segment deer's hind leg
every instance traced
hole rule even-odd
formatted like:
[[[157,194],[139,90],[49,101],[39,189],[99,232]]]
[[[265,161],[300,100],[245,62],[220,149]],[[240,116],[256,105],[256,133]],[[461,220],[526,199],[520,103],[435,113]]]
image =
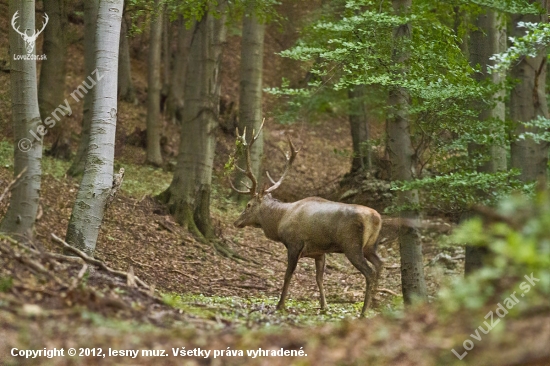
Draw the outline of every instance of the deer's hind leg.
[[[369,266],[360,245],[356,245],[345,251],[345,255],[356,268],[364,275],[366,282],[366,287],[364,300],[364,304],[361,313],[363,317],[370,304],[372,285],[375,279],[375,273],[373,269]]]
[[[316,281],[318,285],[320,294],[320,304],[321,310],[325,310],[327,306],[325,296],[323,284],[323,277],[325,269],[325,254],[323,254],[315,258],[316,272]]]
[[[372,289],[374,293],[377,291],[380,275],[383,268],[383,262],[376,252],[376,248],[374,247],[365,247],[364,250],[364,257],[371,263],[372,263],[375,269],[375,277]]]

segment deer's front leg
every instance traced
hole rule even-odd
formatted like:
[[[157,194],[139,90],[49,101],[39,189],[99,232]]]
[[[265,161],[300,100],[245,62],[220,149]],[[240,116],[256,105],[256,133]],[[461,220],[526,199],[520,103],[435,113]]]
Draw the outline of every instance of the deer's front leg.
[[[285,306],[285,300],[288,293],[288,290],[290,283],[291,278],[297,266],[298,260],[300,256],[303,246],[298,247],[294,247],[291,245],[287,245],[288,253],[288,261],[287,268],[285,274],[283,287],[281,297],[276,307],[277,310],[284,310]]]

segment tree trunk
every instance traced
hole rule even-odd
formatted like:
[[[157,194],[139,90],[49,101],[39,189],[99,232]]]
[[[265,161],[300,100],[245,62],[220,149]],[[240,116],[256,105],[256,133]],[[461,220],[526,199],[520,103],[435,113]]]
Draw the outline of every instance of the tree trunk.
[[[128,27],[126,17],[123,15],[121,26],[121,30],[119,52],[118,77],[118,95],[120,100],[126,101],[132,103],[137,103],[135,89],[131,77],[131,67],[128,36]]]
[[[31,131],[40,138],[40,131],[44,132],[45,129],[41,122],[38,104],[36,72],[36,61],[22,60],[15,57],[11,62],[10,79],[12,107],[12,117],[15,141],[14,148],[14,176],[18,175],[26,169],[22,175],[20,183],[13,188],[8,209],[0,225],[0,232],[31,236],[38,208],[41,177],[42,140],[33,137]],[[10,0],[9,5],[10,20],[18,10],[17,24],[22,32],[35,31],[35,0]],[[10,26],[9,34],[10,55],[28,55],[23,38]],[[34,47],[31,55],[35,54]]]
[[[38,99],[41,118],[45,120],[59,105],[63,104],[64,98],[66,70],[66,42],[67,20],[65,0],[43,0],[44,11],[49,17],[49,21],[44,31],[43,54],[47,55],[46,59],[42,61],[38,91]],[[53,143],[52,148],[46,153],[57,158],[69,158],[70,140],[69,142],[70,132],[62,123],[57,122],[54,126],[48,129],[49,140]]]
[[[97,239],[102,222],[105,205],[113,184],[113,171],[115,136],[117,116],[117,88],[118,56],[121,22],[123,7],[123,0],[100,0],[96,33],[96,42],[97,46],[96,57],[97,75],[94,97],[89,146],[86,156],[86,167],[69,222],[66,240],[69,244],[84,251],[89,255],[93,255]]]
[[[526,127],[519,122],[529,122],[538,117],[548,118],[548,110],[545,91],[546,83],[546,67],[547,57],[546,48],[543,48],[536,57],[524,57],[512,67],[511,76],[513,80],[519,80],[512,89],[510,101],[510,116],[515,125],[515,136],[528,132],[538,133],[543,131],[537,128]],[[536,143],[533,139],[527,137],[523,139],[511,142],[511,166],[521,171],[520,179],[525,182],[540,180],[546,181],[547,177],[548,151],[549,142]],[[519,26],[519,22],[547,22],[547,11],[540,15],[527,14],[523,15],[517,14],[512,16],[511,37],[522,37],[525,33],[525,28]],[[538,2],[544,10],[548,9],[547,0],[531,1]]]
[[[194,26],[185,85],[185,107],[182,112],[182,119],[181,140],[176,168],[172,182],[169,188],[159,196],[160,200],[167,203],[177,222],[187,227],[191,232],[202,240],[215,238],[214,231],[210,221],[209,209],[213,163],[216,142],[215,131],[218,126],[220,88],[221,84],[219,68],[221,61],[221,52],[226,33],[224,9],[217,9],[222,16],[216,17],[208,13]],[[225,7],[224,3],[218,7]]]
[[[162,77],[163,81],[161,91],[161,112],[166,111],[166,105],[170,84],[171,83],[172,65],[171,58],[172,60],[171,43],[171,25],[169,15],[165,8],[163,14],[162,44],[162,70],[163,68]]]
[[[196,28],[194,24],[190,29],[186,29],[184,19],[180,16],[178,27],[178,33],[177,48],[174,61],[174,66],[171,81],[169,86],[166,109],[165,110],[165,119],[174,123],[176,122],[176,115],[182,112],[184,105],[184,92],[185,78],[189,57],[192,37],[193,35],[192,30]]]
[[[351,173],[369,170],[371,167],[371,158],[370,149],[368,144],[369,132],[367,109],[365,98],[366,85],[356,85],[348,91],[350,105],[349,110],[349,118],[353,149],[353,155],[352,160]]]
[[[258,131],[262,121],[262,86],[263,56],[265,25],[259,22],[255,14],[254,1],[248,1],[247,6],[247,11],[243,18],[242,46],[241,51],[241,65],[239,111],[239,128],[242,134],[246,126],[247,132],[247,138],[250,139],[253,131]],[[252,147],[251,154],[252,171],[256,177],[260,177],[260,168],[264,147],[263,134],[260,135]],[[234,179],[234,186],[244,191],[243,181],[246,181],[245,175],[238,170]],[[249,196],[237,194],[240,200],[248,200]],[[241,155],[238,164],[240,166],[245,166],[244,159]]]
[[[84,58],[85,78],[92,76],[92,72],[96,69],[95,43],[96,35],[96,26],[98,14],[99,0],[88,0],[84,2]],[[69,175],[75,177],[83,174],[85,165],[88,146],[90,138],[90,131],[92,115],[92,105],[95,92],[95,88],[92,88],[89,92],[85,94],[84,99],[82,129],[79,143],[76,155],[72,164],[67,173]]]
[[[408,91],[401,87],[397,86],[391,88],[389,92],[389,113],[387,123],[388,146],[392,170],[392,180],[407,181],[414,179],[414,151],[411,143],[409,114],[408,110],[410,98]],[[401,258],[401,274],[403,295],[405,303],[409,304],[413,299],[426,300],[427,294],[423,268],[422,249],[418,228],[419,215],[414,209],[406,209],[400,212],[400,217],[406,220],[407,225],[400,225],[398,232]],[[411,37],[411,29],[410,24],[403,24],[395,28],[393,37],[395,45],[393,52],[393,63],[400,65],[405,64],[409,56],[407,51],[402,50],[403,41]],[[413,205],[418,203],[418,192],[414,191],[398,192],[398,205]],[[413,0],[392,0],[395,12],[400,15],[408,12]],[[402,66],[401,72],[406,72],[406,67]]]
[[[162,158],[160,146],[160,124],[162,123],[160,114],[161,70],[161,57],[162,23],[164,10],[164,6],[159,7],[159,0],[155,0],[155,10],[151,17],[150,32],[150,41],[148,63],[148,82],[147,105],[147,134],[146,159],[147,163],[156,166],[162,165]]]
[[[495,63],[489,59],[492,55],[506,51],[506,25],[504,21],[504,17],[493,10],[487,10],[478,15],[474,21],[475,30],[471,32],[469,49],[470,62],[473,67],[481,67],[481,71],[473,75],[480,84],[487,79],[495,84],[499,84],[503,81],[504,75],[495,72],[488,74],[488,66]],[[489,156],[489,160],[477,167],[477,172],[492,173],[507,170],[506,147],[502,145],[483,146],[472,142],[468,147],[470,155],[475,156],[484,154]],[[498,134],[503,140],[505,133],[505,107],[503,99],[504,95],[504,87],[499,92],[495,94],[490,105],[482,102],[477,103],[475,107],[479,112],[479,120],[484,121],[492,120],[497,126],[487,133]],[[485,248],[473,246],[466,246],[465,273],[468,274],[481,267],[485,256],[487,252]],[[468,211],[463,218],[472,216]]]

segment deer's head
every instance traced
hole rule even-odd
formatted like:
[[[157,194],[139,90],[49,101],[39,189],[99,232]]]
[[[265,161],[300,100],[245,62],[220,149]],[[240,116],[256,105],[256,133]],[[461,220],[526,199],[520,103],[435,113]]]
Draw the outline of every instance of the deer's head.
[[[285,169],[282,175],[278,181],[274,181],[268,172],[266,172],[268,178],[272,184],[271,186],[258,191],[258,185],[257,180],[252,171],[251,156],[251,148],[253,144],[258,138],[264,125],[265,119],[264,119],[257,134],[252,131],[252,138],[250,142],[246,142],[246,127],[241,136],[237,128],[237,140],[241,143],[245,150],[246,166],[245,170],[236,165],[234,166],[249,178],[251,182],[250,186],[243,182],[248,190],[240,190],[235,187],[230,178],[229,181],[233,190],[239,193],[252,196],[246,207],[234,224],[237,227],[241,228],[247,226],[260,226],[259,215],[262,202],[266,199],[271,198],[271,193],[281,185],[298,153],[298,152],[288,136],[288,141],[290,149],[290,153],[286,153],[281,150],[284,156],[286,163]]]
[[[32,53],[34,48],[37,37],[40,35],[45,28],[48,22],[49,18],[46,13],[44,15],[44,20],[43,25],[41,30],[35,30],[31,36],[27,35],[27,29],[24,33],[19,30],[19,26],[16,26],[16,21],[19,16],[18,11],[16,11],[12,18],[12,22],[11,23],[14,30],[19,34],[20,34],[24,41],[27,54]]]

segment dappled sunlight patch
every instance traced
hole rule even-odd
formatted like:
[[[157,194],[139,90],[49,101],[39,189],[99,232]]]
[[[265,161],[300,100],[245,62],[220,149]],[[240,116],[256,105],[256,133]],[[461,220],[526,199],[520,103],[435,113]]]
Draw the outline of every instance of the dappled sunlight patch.
[[[300,327],[320,325],[358,318],[363,302],[351,303],[329,304],[326,310],[321,310],[317,299],[307,300],[301,300],[287,299],[286,309],[283,313],[275,310],[279,298],[275,296],[241,297],[231,296],[205,296],[201,294],[164,294],[163,299],[166,304],[183,310],[187,315],[216,321],[220,329],[229,325],[239,328],[253,328],[277,326],[296,326]],[[380,313],[370,308],[366,317],[371,318]]]
[[[159,194],[168,187],[172,178],[172,173],[153,167],[131,164],[124,164],[115,162],[115,167],[122,166],[125,170],[125,175],[123,184],[121,190],[130,196],[139,199],[146,195],[155,196]]]

